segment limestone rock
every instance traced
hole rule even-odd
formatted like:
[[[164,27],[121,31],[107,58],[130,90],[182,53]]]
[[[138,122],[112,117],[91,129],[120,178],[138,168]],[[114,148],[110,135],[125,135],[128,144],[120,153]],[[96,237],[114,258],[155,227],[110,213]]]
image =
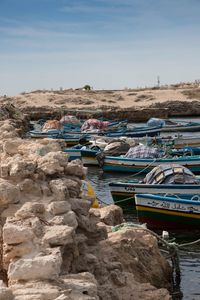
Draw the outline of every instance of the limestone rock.
[[[116,232],[108,234],[108,239],[100,241],[98,250],[100,251],[97,257],[104,257],[104,262],[106,265],[101,265],[102,271],[105,266],[110,273],[110,266],[113,256],[123,267],[123,271],[129,273],[134,274],[134,278],[139,282],[144,283],[148,282],[157,287],[166,287],[169,281],[170,277],[170,269],[168,264],[164,258],[161,255],[158,249],[156,238],[150,234],[145,231],[132,228],[127,228]]]
[[[48,175],[52,175],[57,173],[61,173],[64,172],[64,169],[67,164],[67,158],[64,152],[50,152],[45,155],[41,157],[39,157],[37,161],[38,165],[38,169],[42,171],[46,174]]]
[[[80,181],[74,180],[68,178],[63,180],[64,182],[64,184],[67,188],[69,192],[69,196],[72,198],[74,198],[79,197],[80,193],[81,186]]]
[[[77,198],[71,198],[68,200],[71,205],[71,209],[77,214],[81,214],[87,216],[90,208],[91,206],[91,202],[87,200],[80,198],[81,199]]]
[[[21,258],[26,255],[29,254],[35,250],[36,246],[35,244],[30,241],[15,245],[4,245],[4,264],[7,266],[13,259],[17,258],[17,259]]]
[[[32,217],[36,216],[40,216],[45,213],[45,208],[43,204],[38,202],[34,202],[32,203],[30,202],[26,202],[15,214],[16,217],[19,218],[23,219]]]
[[[42,195],[42,191],[39,184],[35,182],[33,182],[35,181],[29,178],[27,178],[25,179],[21,182],[18,185],[20,189],[23,193],[31,195],[37,197],[41,197]]]
[[[34,154],[41,156],[43,156],[50,152],[54,152],[61,151],[61,148],[57,140],[54,140],[49,138],[45,138],[40,140],[23,143],[18,149],[19,153],[23,154],[24,155]]]
[[[83,273],[74,274],[70,274],[62,277],[63,280],[66,288],[71,289],[73,294],[73,292],[79,294],[80,299],[85,299],[84,296],[86,295],[90,297],[94,297],[93,299],[98,299],[97,292],[97,282],[95,278],[92,274],[87,272],[83,272]],[[92,298],[89,298],[87,299],[91,299]],[[76,298],[74,299],[79,299],[77,298]]]
[[[54,300],[72,300],[72,298],[66,295],[63,294],[61,295]]]
[[[70,162],[69,162],[67,166],[65,168],[65,172],[66,174],[76,176],[82,179],[84,179],[86,177],[87,173],[87,168],[83,167],[82,163],[80,161],[79,165],[77,161],[72,161]]]
[[[29,241],[33,239],[33,233],[31,229],[31,228],[15,225],[11,223],[6,223],[6,224],[3,228],[3,237],[4,243],[8,244],[9,245],[18,244]]]
[[[9,288],[5,287],[0,287],[0,299],[3,300],[14,300],[12,292]]]
[[[3,143],[3,148],[4,152],[10,155],[14,155],[18,153],[18,148],[22,143],[23,145],[23,140],[18,138],[19,139],[12,139],[6,140],[4,144]]]
[[[60,246],[73,243],[73,236],[74,230],[73,228],[66,225],[54,225],[56,226],[51,226],[46,228],[46,232],[43,238],[43,242],[46,243],[48,243],[51,247]]]
[[[52,285],[48,282],[40,281],[35,282],[29,281],[30,282],[25,282],[22,284],[16,284],[12,285],[13,295],[14,293],[15,299],[16,300],[55,300],[60,294],[59,289],[56,285]]]
[[[20,198],[20,193],[19,188],[14,185],[8,181],[3,179],[0,179],[0,205],[10,204],[19,202]]]
[[[19,156],[17,157],[13,156],[13,160],[11,164],[10,165],[10,176],[13,177],[20,177],[24,178],[30,176],[34,173],[36,168],[36,164],[32,161],[30,160],[26,160],[23,158]]]
[[[99,208],[100,216],[101,221],[108,225],[113,226],[123,223],[123,212],[121,208],[119,206],[115,205],[111,205],[104,207],[100,209]]]
[[[55,200],[59,201],[63,201],[68,198],[69,198],[69,194],[68,189],[65,183],[62,179],[57,179],[55,180],[51,180],[49,184],[50,187],[52,192],[55,196]]]
[[[55,216],[51,221],[51,223],[55,224],[56,225],[67,225],[74,228],[75,229],[77,228],[78,224],[76,214],[72,211],[70,211],[64,214],[59,216]]]
[[[8,272],[8,276],[9,280],[13,281],[26,280],[24,281],[35,280],[45,280],[49,279],[50,280],[53,278],[57,278],[60,272],[60,269],[62,261],[60,252],[57,252],[59,253],[53,255],[39,256],[33,258],[21,259],[17,260],[16,262],[12,262],[9,266]]]
[[[88,244],[93,245],[94,245],[99,241],[107,238],[107,232],[106,227],[102,226],[100,226],[94,222],[94,223],[89,220],[86,216],[82,215],[78,215],[77,219],[78,221],[78,228],[80,228],[88,238]]]
[[[70,204],[68,202],[64,201],[56,201],[58,202],[53,202],[49,205],[48,210],[51,214],[56,215],[64,214],[64,213],[68,212],[71,208]]]

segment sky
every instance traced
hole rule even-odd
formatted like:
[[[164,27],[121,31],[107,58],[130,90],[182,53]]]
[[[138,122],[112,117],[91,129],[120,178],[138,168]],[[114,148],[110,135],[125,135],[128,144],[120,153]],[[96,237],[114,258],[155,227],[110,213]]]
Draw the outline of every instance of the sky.
[[[157,85],[157,76],[160,76],[160,84],[167,84],[200,79],[200,40],[199,36],[200,28],[200,0],[0,0],[0,95],[13,95],[38,89],[78,88],[88,84],[95,89],[117,89],[153,86]]]

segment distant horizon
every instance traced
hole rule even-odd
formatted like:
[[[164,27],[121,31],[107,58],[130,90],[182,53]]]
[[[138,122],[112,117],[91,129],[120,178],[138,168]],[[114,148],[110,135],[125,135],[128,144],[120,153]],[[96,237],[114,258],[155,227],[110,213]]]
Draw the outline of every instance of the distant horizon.
[[[0,95],[15,95],[27,91],[66,88],[77,88],[88,84],[99,90],[105,89],[109,90],[150,86],[152,87],[157,85],[157,76],[160,76],[161,85],[183,82],[192,82],[200,78],[199,66],[200,62],[200,43],[199,38],[200,20],[199,16],[200,6],[200,1],[192,0],[87,0],[2,0],[0,4],[0,38],[1,42],[0,53]]]
[[[191,81],[177,82],[165,84],[164,83],[162,84],[161,82],[160,86],[156,85],[150,86],[141,86],[133,87],[115,88],[111,88],[113,89],[107,88],[95,88],[91,86],[91,90],[94,91],[119,91],[132,90],[151,89],[156,89],[168,87],[172,87],[175,85],[197,85],[199,84],[200,86],[200,82],[198,83],[200,80],[196,79],[197,80]],[[45,88],[37,88],[33,90],[25,90],[21,92],[19,92],[13,95],[4,94],[0,94],[0,98],[2,96],[15,96],[19,94],[28,94],[34,92],[47,92],[56,91],[79,90],[83,90],[85,85],[81,86],[82,87],[66,87],[52,88],[49,89]],[[88,82],[86,85],[89,85]]]

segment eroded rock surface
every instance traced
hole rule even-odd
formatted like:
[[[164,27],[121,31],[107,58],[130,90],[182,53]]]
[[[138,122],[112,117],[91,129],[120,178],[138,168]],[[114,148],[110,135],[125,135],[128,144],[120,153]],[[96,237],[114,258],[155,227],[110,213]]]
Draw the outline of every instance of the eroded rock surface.
[[[54,140],[46,139],[38,141],[22,140],[9,122],[5,121],[5,125],[0,124],[0,131],[3,137],[0,144],[0,208],[2,228],[3,252],[3,259],[1,265],[7,273],[8,286],[0,283],[0,299],[5,300],[95,300],[99,299],[106,300],[171,299],[168,291],[170,274],[170,267],[159,252],[156,239],[148,233],[134,228],[112,232],[111,227],[124,221],[121,209],[113,205],[99,209],[91,209],[91,200],[83,197],[81,179],[85,178],[87,170],[78,162],[69,163],[66,154],[62,152],[61,144]]]

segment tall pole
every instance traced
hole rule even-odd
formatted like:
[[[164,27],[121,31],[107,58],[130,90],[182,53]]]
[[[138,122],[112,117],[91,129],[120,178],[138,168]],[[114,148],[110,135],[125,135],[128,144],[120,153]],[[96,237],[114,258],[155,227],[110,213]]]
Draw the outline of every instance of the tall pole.
[[[157,87],[160,87],[160,76],[157,76]]]

